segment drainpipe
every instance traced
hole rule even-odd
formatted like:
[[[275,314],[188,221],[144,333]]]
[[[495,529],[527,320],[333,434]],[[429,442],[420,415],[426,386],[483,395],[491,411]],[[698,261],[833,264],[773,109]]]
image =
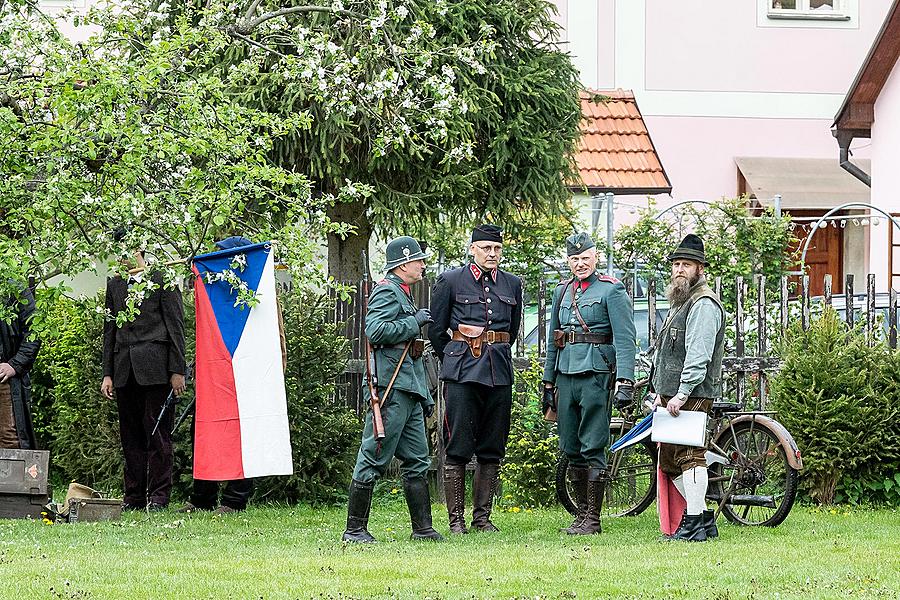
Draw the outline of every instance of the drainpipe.
[[[849,146],[854,136],[852,131],[842,130],[837,130],[832,133],[837,139],[840,151],[839,162],[840,166],[856,178],[864,183],[866,186],[871,187],[871,177],[859,167],[851,162],[849,156]]]

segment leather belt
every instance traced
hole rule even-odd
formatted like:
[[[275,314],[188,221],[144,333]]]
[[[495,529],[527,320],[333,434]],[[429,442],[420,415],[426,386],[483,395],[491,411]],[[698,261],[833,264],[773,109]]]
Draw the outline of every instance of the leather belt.
[[[412,359],[415,360],[422,356],[424,352],[424,339],[417,338],[409,341],[411,341],[409,354]],[[409,342],[405,342],[394,344],[373,345],[373,349],[385,349],[389,348],[394,349],[405,349]]]
[[[510,335],[508,332],[489,330],[484,331],[481,335],[476,338],[467,337],[457,330],[452,330],[451,340],[458,341],[469,342],[474,339],[478,339],[487,344],[502,343],[508,343],[510,340]]]
[[[607,334],[599,333],[582,333],[572,330],[555,330],[553,333],[554,344],[558,347],[563,347],[567,344],[577,344],[581,343],[602,344],[607,345],[613,343],[613,337]]]

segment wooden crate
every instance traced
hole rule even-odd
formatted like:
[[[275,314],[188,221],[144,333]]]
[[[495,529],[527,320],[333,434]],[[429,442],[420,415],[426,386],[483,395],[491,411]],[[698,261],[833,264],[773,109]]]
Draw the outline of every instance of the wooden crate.
[[[0,449],[0,494],[48,495],[48,479],[49,451],[36,450]]]

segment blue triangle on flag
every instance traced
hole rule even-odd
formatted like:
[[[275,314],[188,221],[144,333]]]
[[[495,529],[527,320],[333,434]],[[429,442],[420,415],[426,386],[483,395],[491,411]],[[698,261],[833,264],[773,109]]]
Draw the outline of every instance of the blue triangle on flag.
[[[196,256],[193,262],[203,281],[214,315],[225,345],[232,357],[239,343],[251,309],[246,305],[234,306],[238,297],[237,290],[233,290],[231,284],[223,280],[210,280],[217,274],[231,269],[253,292],[257,291],[271,248],[269,241]],[[243,254],[246,258],[246,266],[242,269],[233,269],[231,265],[234,257]]]

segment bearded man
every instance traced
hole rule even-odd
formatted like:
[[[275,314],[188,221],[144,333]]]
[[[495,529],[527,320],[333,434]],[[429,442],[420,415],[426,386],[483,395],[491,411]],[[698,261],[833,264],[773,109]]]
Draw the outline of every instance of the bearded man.
[[[724,350],[724,310],[716,293],[706,284],[705,269],[710,264],[706,261],[703,240],[694,234],[688,234],[677,248],[668,258],[671,263],[671,280],[665,291],[671,308],[656,343],[651,386],[656,395],[654,406],[663,405],[672,416],[677,417],[682,410],[710,412],[713,400],[722,395],[721,367]],[[687,503],[679,527],[670,539],[688,541],[701,541],[718,536],[713,511],[706,508],[708,477],[704,448],[660,443],[659,468],[670,478]]]

